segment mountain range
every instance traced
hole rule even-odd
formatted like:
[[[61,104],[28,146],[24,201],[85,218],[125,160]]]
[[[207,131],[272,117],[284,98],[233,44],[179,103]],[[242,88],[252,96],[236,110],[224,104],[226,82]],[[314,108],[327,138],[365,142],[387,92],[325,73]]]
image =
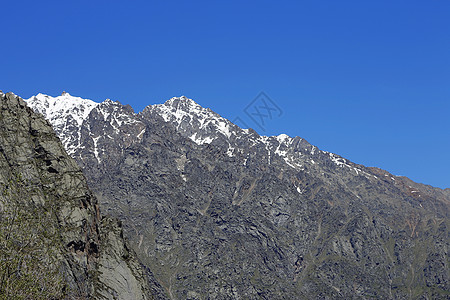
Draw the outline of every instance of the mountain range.
[[[77,163],[104,213],[120,220],[123,225],[124,235],[147,277],[151,296],[160,299],[444,299],[450,298],[449,249],[449,217],[450,189],[443,190],[414,182],[405,177],[395,176],[381,169],[356,164],[336,154],[321,150],[300,137],[278,136],[261,136],[253,129],[242,129],[225,118],[185,97],[174,97],[162,104],[150,105],[137,114],[131,107],[108,99],[100,103],[63,93],[59,98],[40,94],[27,99],[26,104],[49,121],[67,152]]]

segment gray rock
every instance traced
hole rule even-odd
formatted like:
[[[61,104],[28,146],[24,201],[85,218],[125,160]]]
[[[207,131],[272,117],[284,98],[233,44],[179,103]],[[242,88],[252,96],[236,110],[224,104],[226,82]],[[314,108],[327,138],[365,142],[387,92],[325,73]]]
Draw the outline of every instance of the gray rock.
[[[23,100],[11,93],[0,95],[0,182],[2,189],[0,207],[18,205],[17,209],[25,211],[33,209],[44,214],[35,228],[25,229],[37,232],[39,239],[53,241],[45,246],[52,247],[56,260],[55,265],[60,265],[60,271],[67,285],[66,294],[67,298],[100,299],[148,299],[152,298],[143,270],[123,238],[121,228],[116,221],[101,216],[97,200],[87,186],[86,180],[76,162],[66,154],[63,146],[50,125],[42,116],[33,112]],[[45,227],[50,231],[37,231],[37,227]],[[51,232],[51,237],[39,234]],[[42,256],[42,264],[46,263]]]

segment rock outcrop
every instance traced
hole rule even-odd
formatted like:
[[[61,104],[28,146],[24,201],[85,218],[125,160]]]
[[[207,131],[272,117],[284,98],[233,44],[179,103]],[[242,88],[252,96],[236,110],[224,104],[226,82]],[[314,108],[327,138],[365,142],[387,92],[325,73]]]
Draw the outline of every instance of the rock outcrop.
[[[0,250],[5,255],[2,259],[1,271],[2,283],[9,283],[0,287],[0,297],[11,297],[11,292],[29,293],[16,284],[24,275],[29,275],[27,281],[36,280],[28,283],[35,286],[40,285],[43,290],[23,298],[65,297],[69,299],[151,299],[151,293],[143,269],[123,239],[121,226],[118,221],[101,215],[96,198],[88,188],[84,175],[74,160],[67,155],[63,146],[50,125],[42,116],[33,112],[22,99],[11,93],[6,94],[0,93],[0,183],[2,191],[0,195],[1,221],[9,226],[2,227],[2,234],[11,226],[16,237],[11,239],[11,235],[2,235]],[[13,271],[6,262],[11,263],[12,254],[7,253],[9,247],[15,247],[15,255],[25,249],[20,262]],[[60,285],[60,290],[52,290],[44,295],[45,281],[38,284],[39,278],[47,278]],[[39,249],[29,246],[31,244],[47,248]],[[53,272],[50,276],[46,277],[46,272]],[[49,269],[49,262],[55,267]],[[20,237],[28,237],[28,241]]]

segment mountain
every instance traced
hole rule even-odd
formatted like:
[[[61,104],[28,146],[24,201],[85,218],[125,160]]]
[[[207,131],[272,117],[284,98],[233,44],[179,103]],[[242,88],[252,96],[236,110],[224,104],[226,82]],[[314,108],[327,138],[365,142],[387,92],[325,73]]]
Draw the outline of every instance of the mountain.
[[[101,214],[97,200],[88,187],[84,176],[74,160],[68,156],[63,146],[50,125],[42,116],[33,112],[22,99],[11,93],[5,94],[0,91],[0,222],[2,229],[0,236],[0,299],[152,299],[152,293],[148,283],[151,276],[146,276],[134,253],[123,238],[123,232],[120,222]]]
[[[108,100],[98,104],[64,94],[67,109],[51,110],[52,97],[39,95],[26,101],[34,110],[43,114],[52,122],[65,146],[81,167],[105,212],[120,219],[133,249],[164,290],[162,297],[177,299],[444,299],[450,298],[449,249],[449,215],[450,191],[415,183],[407,178],[395,176],[383,170],[356,164],[338,155],[321,150],[301,138],[284,135],[269,137],[258,135],[253,129],[242,129],[209,109],[204,108],[186,97],[174,97],[163,104],[151,105],[138,114],[129,106]],[[73,120],[81,120],[76,127]]]

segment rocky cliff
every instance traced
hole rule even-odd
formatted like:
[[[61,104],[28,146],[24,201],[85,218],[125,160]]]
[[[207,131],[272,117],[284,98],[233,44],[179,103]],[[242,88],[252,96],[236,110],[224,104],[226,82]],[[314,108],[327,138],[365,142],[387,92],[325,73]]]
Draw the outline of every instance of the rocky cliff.
[[[169,100],[164,104],[150,106],[137,115],[131,108],[109,100],[94,106],[75,131],[69,126],[60,132],[61,137],[78,142],[72,154],[84,171],[90,185],[107,212],[121,219],[125,233],[140,258],[164,290],[160,296],[176,299],[447,299],[450,294],[449,255],[449,190],[442,190],[415,183],[406,178],[394,176],[385,171],[356,164],[338,155],[321,150],[299,137],[278,136],[272,137],[259,136],[255,131],[242,129],[208,109],[202,108],[190,99],[183,97]]]
[[[101,215],[96,198],[88,188],[85,178],[75,161],[66,154],[63,146],[50,125],[42,116],[33,112],[23,100],[11,93],[6,94],[0,93],[0,222],[2,226],[0,237],[0,298],[47,299],[63,298],[74,299],[152,299],[150,289],[142,268],[123,239],[121,225],[118,221]]]

